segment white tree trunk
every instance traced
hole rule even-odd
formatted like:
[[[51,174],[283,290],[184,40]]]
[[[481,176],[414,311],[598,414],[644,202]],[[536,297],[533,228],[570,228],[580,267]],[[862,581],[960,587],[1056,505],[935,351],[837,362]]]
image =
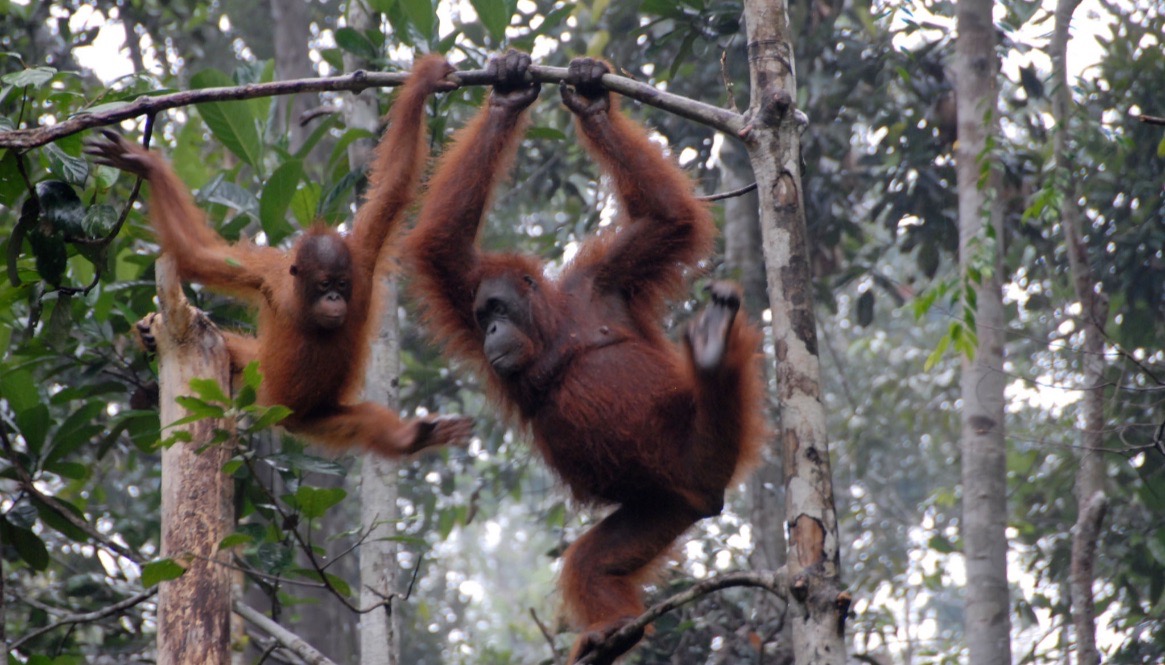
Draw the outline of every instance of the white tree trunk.
[[[788,7],[784,0],[745,0],[744,15],[747,28],[751,83],[750,124],[744,136],[756,180],[776,357],[775,378],[781,413],[774,430],[783,452],[786,511],[785,524],[756,525],[760,528],[789,529],[787,567],[791,601],[788,619],[792,624],[796,662],[841,665],[845,662],[844,624],[850,597],[840,590],[839,551],[821,387],[816,327],[800,173],[799,125],[792,100],[796,98],[794,59],[788,20]]]
[[[218,552],[218,543],[234,530],[234,481],[221,470],[233,453],[233,440],[208,446],[217,429],[233,430],[233,422],[227,420],[201,420],[174,429],[190,432],[191,441],[176,443],[162,452],[161,556],[174,559],[187,567],[179,579],[160,583],[157,612],[157,662],[161,665],[226,665],[230,662],[232,569],[213,560],[225,555]],[[215,379],[228,395],[230,388],[230,361],[223,337],[204,315],[188,305],[172,262],[164,256],[157,263],[158,294],[161,316],[150,329],[158,346],[160,422],[165,426],[188,415],[174,398],[191,394],[190,381],[195,378]]]
[[[372,531],[360,548],[360,606],[369,607],[396,593],[398,584],[397,543],[393,540],[397,515],[397,462],[366,454],[362,461],[360,484],[361,512],[361,529]],[[366,374],[364,399],[398,408],[400,367],[397,293],[393,279],[385,279],[381,292],[385,296],[377,305],[382,313],[378,336],[372,340],[372,352]],[[395,610],[398,605],[394,598],[386,609],[363,613],[360,618],[360,665],[396,665],[400,660],[399,619]],[[344,100],[344,117],[348,127],[365,129],[376,135],[379,129],[378,90],[371,89],[358,94],[346,94]],[[376,143],[363,140],[350,143],[348,150],[350,168],[354,170],[366,168]],[[350,2],[348,10],[347,25],[360,30],[372,27],[373,19],[363,2]],[[346,72],[367,68],[368,62],[346,53],[343,58]]]
[[[1002,202],[996,194],[999,173],[992,168],[985,182],[980,179],[981,165],[993,163],[984,153],[988,136],[997,133],[998,121],[996,113],[998,63],[994,50],[996,42],[992,19],[993,0],[959,0],[957,8],[956,77],[958,128],[956,155],[959,200],[960,264],[968,299],[974,297],[974,327],[979,339],[973,357],[964,357],[962,376],[962,458],[963,508],[962,532],[966,565],[965,639],[969,647],[970,665],[998,665],[1010,663],[1010,616],[1007,562],[1006,448],[1004,434],[1004,393],[1006,378],[1003,372],[1004,321],[1001,280]],[[968,275],[977,269],[983,278],[977,281]]]

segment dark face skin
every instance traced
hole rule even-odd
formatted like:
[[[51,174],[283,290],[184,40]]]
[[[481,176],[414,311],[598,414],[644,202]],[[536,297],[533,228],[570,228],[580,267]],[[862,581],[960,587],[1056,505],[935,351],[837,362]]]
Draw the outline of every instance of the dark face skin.
[[[529,305],[528,296],[508,278],[487,279],[481,283],[475,296],[474,315],[483,334],[483,350],[493,369],[499,376],[506,377],[525,369],[534,359],[534,343],[525,332],[529,327]],[[526,285],[534,285],[534,279],[526,277]]]
[[[322,330],[335,330],[344,325],[352,292],[352,257],[347,247],[339,237],[332,235],[313,235],[304,238],[297,251],[295,264],[291,267],[300,301],[306,309],[308,323]]]

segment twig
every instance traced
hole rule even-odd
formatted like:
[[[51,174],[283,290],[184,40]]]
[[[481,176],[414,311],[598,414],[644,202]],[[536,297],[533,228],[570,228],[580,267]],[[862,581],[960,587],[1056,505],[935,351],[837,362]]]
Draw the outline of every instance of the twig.
[[[37,629],[16,640],[7,646],[11,651],[15,651],[23,644],[60,627],[96,621],[135,606],[148,599],[157,593],[157,586],[101,609],[90,612],[66,615],[57,621]]]
[[[1159,125],[1165,125],[1165,117],[1153,116],[1145,114],[1139,116],[1140,121],[1148,124]]]
[[[699,200],[711,202],[741,196],[757,189],[757,182],[752,183],[737,189],[719,193],[697,197]]]
[[[23,490],[46,506],[101,545],[121,556],[135,563],[141,564],[144,559],[141,555],[101,534],[96,528],[64,506],[54,497],[46,495],[37,488],[29,471],[20,464],[10,440],[4,423],[0,420],[0,444],[3,448],[8,461],[16,472],[18,481]]]
[[[270,82],[230,87],[214,87],[153,96],[143,96],[118,107],[98,112],[82,112],[54,125],[20,129],[0,133],[0,147],[24,151],[88,129],[119,123],[125,120],[198,103],[232,101],[291,94],[331,91],[359,91],[374,87],[394,87],[403,84],[409,74],[357,71],[346,75]],[[734,136],[739,134],[745,124],[742,116],[735,112],[657,89],[651,85],[613,74],[605,74],[601,81],[606,88],[641,102],[718,129]],[[565,81],[568,69],[534,65],[529,68],[530,79],[544,83],[559,83]],[[493,84],[495,78],[486,70],[468,70],[451,75],[451,79],[460,86]]]
[[[561,654],[555,645],[553,636],[549,630],[538,616],[534,608],[530,607],[528,611],[531,617],[541,632],[551,649],[553,662],[556,665],[561,662]]]
[[[284,647],[290,650],[311,665],[336,665],[329,659],[301,638],[267,617],[257,610],[240,601],[235,601],[233,605],[234,612],[272,637]]]
[[[731,573],[705,580],[652,606],[632,622],[625,625],[617,631],[607,637],[605,641],[581,659],[575,665],[591,665],[597,662],[609,662],[612,655],[619,655],[608,653],[613,647],[626,644],[644,631],[649,624],[664,614],[714,591],[730,587],[745,586],[762,588],[783,598],[787,596],[787,582],[784,568],[777,571],[751,571]]]

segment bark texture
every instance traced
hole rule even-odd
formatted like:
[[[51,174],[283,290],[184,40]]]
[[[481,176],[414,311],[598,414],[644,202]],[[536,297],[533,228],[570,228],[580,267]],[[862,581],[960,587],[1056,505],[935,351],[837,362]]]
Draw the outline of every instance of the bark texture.
[[[1072,103],[1067,71],[1067,50],[1071,18],[1081,0],[1058,0],[1054,16],[1054,31],[1050,47],[1053,64],[1053,113],[1056,123],[1054,148],[1057,180],[1062,188],[1061,225],[1065,236],[1074,291],[1081,311],[1079,325],[1083,346],[1081,366],[1084,389],[1080,413],[1081,423],[1079,452],[1080,464],[1076,481],[1078,516],[1072,532],[1072,553],[1070,588],[1072,616],[1078,665],[1098,665],[1101,661],[1095,638],[1095,611],[1093,591],[1097,539],[1107,504],[1105,492],[1105,469],[1101,451],[1103,446],[1105,382],[1104,331],[1109,312],[1109,300],[1098,288],[1099,282],[1090,264],[1083,231],[1082,213],[1077,203],[1078,189],[1068,143]]]
[[[749,124],[743,132],[758,187],[759,208],[775,349],[775,375],[781,411],[775,434],[782,447],[788,536],[787,568],[791,591],[789,619],[793,626],[793,647],[797,662],[840,665],[845,662],[844,626],[849,597],[840,588],[838,539],[823,406],[821,402],[820,366],[799,165],[799,124],[793,102],[795,98],[795,73],[787,4],[782,0],[746,0],[744,6],[751,80]],[[778,525],[757,525],[757,529],[782,528]]]
[[[992,18],[993,0],[959,0],[957,7],[956,74],[958,137],[955,154],[958,180],[960,243],[960,264],[966,296],[978,338],[973,358],[964,357],[962,372],[962,458],[963,508],[962,533],[966,566],[966,607],[964,625],[970,665],[999,665],[1011,662],[1006,526],[1006,464],[1003,356],[1004,332],[1001,279],[1002,201],[996,193],[999,175],[985,151],[988,137],[997,133],[998,121],[996,113],[998,64],[994,49],[996,41]]]
[[[361,530],[372,530],[359,549],[360,607],[370,607],[390,598],[387,606],[361,615],[359,622],[360,665],[395,665],[400,662],[400,622],[396,608],[400,605],[395,596],[398,584],[397,542],[391,539],[396,535],[398,463],[375,456],[363,456],[360,476]],[[373,339],[369,365],[366,371],[364,398],[396,409],[399,405],[399,330],[397,292],[394,279],[386,276],[378,336]],[[365,129],[376,135],[379,129],[378,93],[375,89],[345,94],[343,114],[348,127]],[[375,148],[375,140],[353,141],[348,147],[349,166],[354,171],[366,169]],[[361,1],[349,4],[347,24],[360,31],[372,26],[373,17]],[[350,72],[367,68],[369,63],[346,52],[344,56],[345,71]]]
[[[274,47],[276,76],[281,80],[312,78],[316,74],[309,55],[310,25],[310,4],[301,0],[270,0],[274,31]],[[309,109],[314,97],[307,95],[294,95],[289,97],[276,97],[276,130],[288,134],[290,150],[294,152],[303,144],[305,132],[299,121],[303,113]]]
[[[189,432],[192,440],[175,444],[162,452],[161,555],[186,564],[186,572],[178,579],[160,583],[158,598],[157,662],[161,665],[225,665],[231,661],[231,600],[232,578],[230,568],[212,561],[219,556],[217,544],[234,530],[233,480],[221,470],[232,454],[233,442],[207,446],[217,429],[234,428],[228,421],[201,420],[178,428]],[[230,380],[230,360],[222,335],[203,314],[190,307],[182,293],[180,280],[169,259],[163,256],[157,263],[157,279],[161,318],[151,327],[158,349],[161,422],[167,425],[189,414],[174,401],[177,396],[189,395],[191,378],[214,378],[229,394]]]

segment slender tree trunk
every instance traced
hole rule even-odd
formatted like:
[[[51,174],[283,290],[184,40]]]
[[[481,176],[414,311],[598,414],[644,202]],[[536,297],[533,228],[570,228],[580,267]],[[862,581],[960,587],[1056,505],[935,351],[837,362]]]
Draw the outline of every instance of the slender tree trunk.
[[[1006,450],[1004,434],[1003,314],[1001,278],[1002,202],[996,193],[999,175],[985,151],[988,137],[997,133],[998,122],[996,113],[998,64],[994,49],[996,42],[992,18],[993,0],[959,0],[957,7],[956,76],[958,135],[956,154],[959,199],[960,261],[970,326],[978,335],[973,357],[964,357],[962,373],[962,458],[963,506],[962,533],[966,566],[965,638],[969,647],[970,665],[999,665],[1011,662],[1006,526]],[[980,177],[986,167],[987,178]]]
[[[357,656],[356,635],[358,622],[355,615],[337,609],[336,601],[326,589],[305,589],[299,594],[309,602],[294,608],[294,631],[305,641],[336,662],[353,662]],[[310,24],[310,5],[302,0],[270,0],[273,35],[274,58],[277,79],[313,78],[315,70],[309,56]],[[275,131],[287,137],[290,150],[297,150],[309,132],[299,122],[300,116],[316,102],[316,94],[301,94],[275,97],[276,108],[274,122]],[[338,538],[339,534],[349,529],[357,517],[354,510],[341,518],[322,521],[312,538],[335,551],[344,551],[352,541],[349,537]],[[350,580],[355,579],[358,567],[354,557],[349,557],[329,567],[329,573]],[[341,487],[346,483],[343,477],[327,474],[309,474],[307,481],[312,485],[329,488]],[[282,486],[282,480],[273,472],[270,477],[262,480],[274,488]],[[278,448],[278,442],[268,439],[263,444]],[[349,459],[341,459],[350,470],[354,466]]]
[[[1079,449],[1080,465],[1076,481],[1078,516],[1072,532],[1072,552],[1070,582],[1073,621],[1078,665],[1099,665],[1100,657],[1095,640],[1095,613],[1093,589],[1097,537],[1107,504],[1105,492],[1105,469],[1101,451],[1103,446],[1105,365],[1103,332],[1108,316],[1109,305],[1107,297],[1098,290],[1098,281],[1091,267],[1084,238],[1082,215],[1077,202],[1077,188],[1069,152],[1068,137],[1071,114],[1071,92],[1068,84],[1067,49],[1071,17],[1081,0],[1059,0],[1055,12],[1054,32],[1050,47],[1054,70],[1053,109],[1056,125],[1054,148],[1057,180],[1062,189],[1061,224],[1064,231],[1075,294],[1081,310],[1080,328],[1083,341],[1082,370],[1085,389],[1081,411],[1082,428]]]
[[[175,428],[189,432],[192,440],[176,443],[162,452],[161,555],[186,565],[186,572],[178,579],[161,583],[158,596],[157,661],[160,665],[227,665],[231,659],[231,601],[232,577],[230,567],[212,561],[220,556],[217,544],[234,530],[233,480],[221,470],[233,453],[233,441],[211,445],[216,429],[233,430],[233,424],[227,420],[202,420]],[[222,335],[201,313],[189,306],[182,292],[180,280],[171,262],[164,256],[157,263],[158,296],[162,315],[161,324],[150,327],[158,346],[161,423],[168,424],[189,415],[174,399],[191,393],[190,380],[196,378],[214,378],[227,393],[230,386],[230,361]]]
[[[391,539],[396,535],[398,466],[396,462],[373,456],[365,456],[362,463],[361,482],[361,527],[372,532],[360,548],[360,572],[361,606],[367,607],[380,602],[386,597],[392,597],[387,608],[363,614],[360,618],[360,665],[396,665],[400,660],[400,623],[395,596],[398,585],[397,542]],[[365,399],[395,408],[399,406],[399,378],[400,372],[398,303],[395,279],[384,278],[383,290],[385,297],[378,306],[383,307],[378,336],[373,340],[370,361],[366,376]],[[345,94],[344,115],[348,128],[364,128],[376,135],[379,128],[377,91],[373,89],[359,94]],[[375,146],[374,140],[355,141],[348,147],[349,165],[354,170],[366,168]],[[362,2],[351,2],[348,9],[347,25],[360,30],[372,27],[374,19]],[[368,63],[350,54],[344,54],[345,71],[367,68]]]
[[[314,75],[315,71],[309,56],[310,25],[309,4],[301,0],[270,0],[273,23],[276,77],[281,80],[309,78]],[[298,121],[302,114],[309,109],[314,97],[310,95],[279,96],[275,99],[276,109],[275,130],[288,136],[290,149],[295,152],[304,141],[305,131]]]
[[[757,195],[755,191],[723,201],[724,215],[725,262],[729,275],[741,283],[744,291],[744,306],[751,320],[759,321],[768,304]],[[774,527],[783,524],[785,492],[780,454],[771,441],[763,451],[760,465],[747,480],[747,496],[749,519],[753,527],[754,547],[749,561],[751,569],[775,571],[784,566],[787,545],[783,528]],[[783,629],[774,637],[775,647],[765,644],[766,665],[784,665],[792,662],[792,639],[791,624],[783,619],[787,611],[787,604],[772,594],[759,590],[755,592],[754,622],[761,630],[780,624]],[[724,190],[735,190],[754,181],[747,153],[741,144],[729,138],[721,149],[721,158]]]
[[[794,109],[795,73],[787,4],[782,0],[746,0],[744,7],[751,77],[750,124],[743,133],[758,186],[759,207],[776,357],[775,371],[777,396],[782,408],[775,434],[782,447],[786,504],[786,524],[757,525],[761,528],[789,529],[787,566],[791,600],[788,617],[793,626],[793,645],[797,663],[840,664],[845,662],[844,628],[850,595],[841,591],[837,526],[821,392],[820,367],[800,173],[798,112]]]

